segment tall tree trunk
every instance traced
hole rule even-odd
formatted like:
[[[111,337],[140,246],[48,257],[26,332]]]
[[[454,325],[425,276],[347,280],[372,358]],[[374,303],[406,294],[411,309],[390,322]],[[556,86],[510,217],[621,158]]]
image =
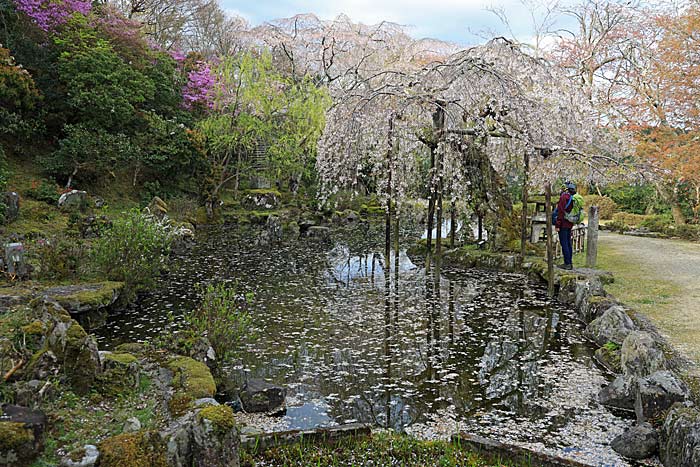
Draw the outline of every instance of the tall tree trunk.
[[[522,207],[521,230],[521,255],[524,259],[527,253],[528,228],[528,195],[529,173],[529,151],[525,149],[523,163],[524,162],[522,196]]]
[[[430,148],[430,169],[428,201],[427,237],[427,245],[428,253],[432,253],[432,233],[434,226],[435,204],[435,185],[434,181],[435,177],[434,175],[435,167],[435,148]]]
[[[663,185],[663,182],[657,181],[653,182],[657,192],[664,202],[670,206],[672,215],[674,220],[674,223],[678,225],[684,225],[686,222],[685,217],[679,204],[677,198],[677,187],[674,187],[673,192],[669,192],[668,188]]]

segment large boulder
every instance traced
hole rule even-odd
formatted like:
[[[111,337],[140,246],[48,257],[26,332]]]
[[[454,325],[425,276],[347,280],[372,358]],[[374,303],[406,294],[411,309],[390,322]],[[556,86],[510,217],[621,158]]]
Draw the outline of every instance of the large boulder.
[[[43,379],[50,375],[41,375],[36,373],[42,361],[52,354],[61,369],[60,373],[76,393],[85,394],[90,390],[96,378],[101,372],[101,366],[96,342],[93,337],[87,334],[82,326],[76,321],[55,301],[45,297],[32,302],[35,312],[42,316],[41,320],[48,330],[42,348],[32,356],[26,370],[34,375],[38,379]]]
[[[107,281],[106,282],[50,287],[42,292],[56,301],[67,311],[72,314],[84,313],[98,310],[109,307],[114,304],[119,297],[124,286],[123,282],[117,282]]]
[[[634,331],[629,333],[622,343],[621,354],[621,365],[623,374],[630,376],[645,377],[657,371],[666,369],[666,360],[660,347],[651,334],[641,331]]]
[[[239,460],[240,437],[235,421],[232,409],[224,405],[212,405],[202,409],[196,414],[192,432],[192,465],[196,467],[239,467]]]
[[[189,412],[172,422],[161,434],[167,444],[167,457],[168,465],[172,467],[209,466],[215,467],[234,466],[239,466],[239,456],[240,438],[235,422],[232,409],[227,406],[223,406],[212,400],[203,407]]]
[[[151,201],[147,207],[149,213],[159,219],[163,219],[167,215],[168,211],[168,207],[167,203],[157,196],[155,196]]]
[[[250,413],[260,412],[261,413],[276,413],[285,410],[286,389],[282,387],[271,384],[263,380],[254,379],[246,382],[241,389],[240,394],[240,398],[243,410]]]
[[[58,201],[58,205],[62,210],[69,211],[73,211],[82,210],[88,207],[89,205],[87,192],[78,190],[72,190],[62,194]]]
[[[655,429],[648,423],[644,422],[630,428],[623,433],[612,440],[611,447],[617,452],[623,456],[632,459],[637,459],[639,460],[648,458],[652,456],[657,452],[658,446],[658,435]]]
[[[634,410],[636,382],[634,379],[626,378],[623,376],[618,376],[614,381],[600,391],[598,396],[600,403],[606,406],[628,410]]]
[[[109,396],[115,396],[133,390],[139,386],[140,380],[140,367],[138,359],[132,354],[126,353],[100,352],[102,364],[102,373],[98,378],[102,393]]]
[[[85,446],[72,452],[61,460],[61,467],[94,467],[98,460],[100,454],[99,451],[95,445],[85,445]]]
[[[665,467],[695,467],[700,466],[700,411],[695,408],[689,408],[676,403],[670,410],[660,431],[659,443],[660,459]]]
[[[621,345],[630,332],[636,329],[634,323],[621,306],[614,306],[609,308],[599,317],[590,322],[585,331],[586,336],[600,346],[602,346],[609,342],[616,344]]]
[[[635,412],[638,420],[642,421],[647,420],[653,420],[658,418],[676,402],[682,402],[687,398],[688,390],[684,383],[679,380],[669,371],[658,371],[646,377],[638,379],[635,402]]]
[[[29,465],[41,452],[43,448],[44,432],[47,420],[43,412],[13,405],[5,405],[0,408],[0,460],[0,466]]]

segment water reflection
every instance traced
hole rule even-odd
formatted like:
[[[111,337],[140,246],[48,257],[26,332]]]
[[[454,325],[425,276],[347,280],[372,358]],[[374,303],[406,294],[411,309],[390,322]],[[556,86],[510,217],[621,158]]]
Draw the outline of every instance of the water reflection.
[[[221,280],[235,283],[240,293],[253,292],[254,340],[246,344],[240,377],[259,377],[288,386],[290,401],[285,421],[290,429],[354,421],[368,422],[399,429],[429,422],[434,414],[448,411],[471,431],[484,434],[516,423],[513,436],[555,445],[548,433],[563,430],[584,411],[594,414],[591,423],[614,424],[592,398],[605,377],[592,364],[592,349],[582,341],[580,325],[571,313],[548,301],[545,289],[520,275],[450,269],[436,262],[428,269],[402,251],[398,258],[390,256],[389,280],[385,280],[384,256],[376,251],[383,245],[380,231],[340,234],[335,246],[301,242],[285,243],[273,248],[255,245],[253,232],[214,229],[200,234],[195,249],[176,259],[169,275],[163,278],[157,291],[142,298],[132,309],[110,318],[108,326],[98,331],[102,348],[128,341],[151,339],[162,331],[168,311],[176,318],[198,302],[195,284]],[[584,403],[572,396],[561,385],[575,376],[579,384],[572,387],[586,398]]]

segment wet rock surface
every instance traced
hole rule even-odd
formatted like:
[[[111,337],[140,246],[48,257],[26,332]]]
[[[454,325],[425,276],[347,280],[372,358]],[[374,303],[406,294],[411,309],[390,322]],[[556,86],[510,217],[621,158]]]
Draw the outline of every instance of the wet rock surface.
[[[634,426],[612,440],[611,445],[614,450],[626,458],[635,459],[645,459],[653,456],[658,451],[658,434],[651,424],[645,422]]]
[[[632,378],[627,378],[623,376],[618,376],[613,382],[603,388],[600,392],[598,396],[600,403],[604,405],[616,408],[634,411],[635,400],[636,380]]]
[[[666,467],[695,467],[700,465],[700,412],[695,408],[686,407],[677,403],[669,412],[661,429],[659,438],[660,450],[660,459]]]
[[[250,413],[275,413],[284,411],[287,391],[285,388],[271,384],[263,380],[257,379],[253,379],[245,383],[241,389],[239,397],[241,401],[243,410]]]
[[[636,329],[633,322],[622,307],[618,306],[613,306],[605,311],[602,315],[591,322],[586,329],[586,335],[601,347],[609,342],[621,345],[629,333]]]
[[[666,360],[660,347],[651,334],[641,331],[630,332],[622,344],[621,351],[621,364],[622,370],[625,375],[645,377],[657,371],[666,369]]]
[[[658,418],[663,414],[676,402],[683,402],[686,398],[688,394],[688,390],[684,383],[677,378],[669,371],[658,371],[646,377],[637,379],[636,397],[634,406],[637,419],[641,421]]]

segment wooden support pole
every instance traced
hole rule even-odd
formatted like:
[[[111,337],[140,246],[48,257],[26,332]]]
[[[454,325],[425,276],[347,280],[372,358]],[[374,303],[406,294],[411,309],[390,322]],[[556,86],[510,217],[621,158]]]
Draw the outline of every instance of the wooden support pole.
[[[586,248],[587,252],[586,261],[586,267],[595,269],[597,261],[597,251],[599,223],[599,206],[591,206],[589,209],[589,216],[587,232],[587,243]]]
[[[523,179],[522,198],[522,207],[521,230],[521,255],[524,259],[527,253],[528,228],[528,195],[529,173],[529,165],[530,159],[528,149],[524,153]]]
[[[554,263],[553,240],[553,230],[551,220],[552,211],[551,200],[551,184],[547,183],[545,187],[545,203],[546,225],[546,237],[547,259],[548,283],[548,292],[550,297],[553,297],[554,293]]]

